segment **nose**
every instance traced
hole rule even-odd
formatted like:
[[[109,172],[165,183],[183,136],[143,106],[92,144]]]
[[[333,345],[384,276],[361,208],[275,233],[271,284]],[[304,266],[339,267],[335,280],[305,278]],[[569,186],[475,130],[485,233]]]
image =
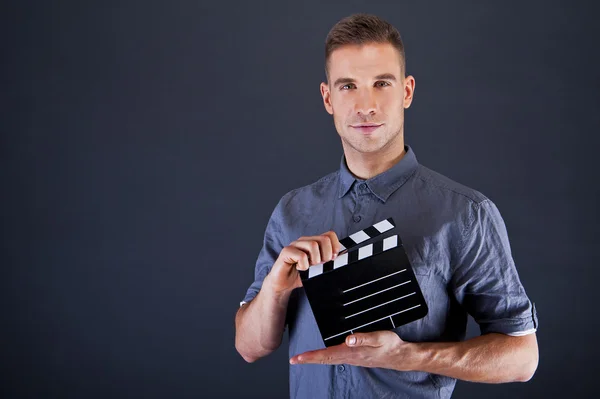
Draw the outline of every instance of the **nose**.
[[[362,90],[359,94],[356,99],[355,108],[355,112],[360,115],[371,115],[375,114],[377,106],[375,97],[371,90]]]

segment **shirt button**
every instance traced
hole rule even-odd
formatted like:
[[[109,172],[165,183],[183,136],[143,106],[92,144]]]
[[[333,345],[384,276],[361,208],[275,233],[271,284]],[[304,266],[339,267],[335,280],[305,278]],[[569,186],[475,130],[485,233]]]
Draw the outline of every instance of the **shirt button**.
[[[361,216],[357,215],[353,217],[353,221],[355,222],[359,222],[361,220]]]
[[[345,371],[345,366],[343,365],[339,365],[338,367],[338,371],[341,372]]]

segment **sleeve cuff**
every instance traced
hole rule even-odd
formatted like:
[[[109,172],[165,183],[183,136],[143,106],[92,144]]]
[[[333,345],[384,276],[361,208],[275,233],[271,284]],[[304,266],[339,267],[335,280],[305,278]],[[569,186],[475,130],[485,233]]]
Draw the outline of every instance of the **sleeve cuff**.
[[[532,328],[530,329],[516,332],[506,333],[506,335],[517,337],[528,335],[535,333],[537,330],[536,328]]]
[[[523,317],[516,317],[497,320],[492,320],[484,322],[478,322],[482,334],[491,333],[499,333],[511,336],[522,336],[534,333],[538,330],[538,322],[537,311],[534,303],[531,303],[531,309],[528,315]]]

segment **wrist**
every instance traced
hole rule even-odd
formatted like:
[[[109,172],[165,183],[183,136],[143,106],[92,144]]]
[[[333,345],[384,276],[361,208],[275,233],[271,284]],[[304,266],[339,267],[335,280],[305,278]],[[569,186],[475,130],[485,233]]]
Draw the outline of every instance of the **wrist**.
[[[286,308],[293,288],[285,289],[277,289],[273,283],[272,277],[269,273],[265,278],[262,286],[261,291],[264,291],[266,295],[273,300],[282,307]]]

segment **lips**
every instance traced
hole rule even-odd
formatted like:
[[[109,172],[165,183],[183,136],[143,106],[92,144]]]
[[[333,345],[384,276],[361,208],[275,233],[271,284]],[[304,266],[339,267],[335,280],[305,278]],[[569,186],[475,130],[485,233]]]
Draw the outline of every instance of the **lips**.
[[[365,124],[351,125],[351,127],[359,131],[364,134],[369,134],[373,132],[378,128],[384,124],[379,124],[367,123],[369,124]]]

